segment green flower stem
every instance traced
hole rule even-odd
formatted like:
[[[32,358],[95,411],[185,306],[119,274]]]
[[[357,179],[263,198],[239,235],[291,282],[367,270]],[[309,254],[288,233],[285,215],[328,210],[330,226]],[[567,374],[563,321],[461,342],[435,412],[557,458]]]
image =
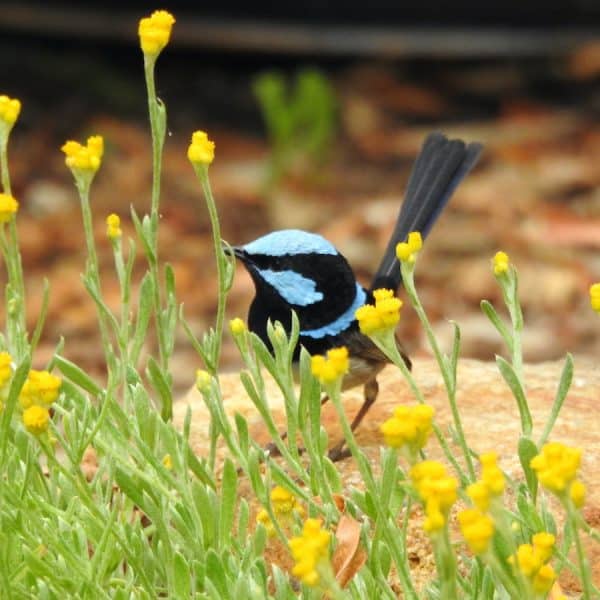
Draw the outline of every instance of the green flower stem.
[[[6,240],[4,227],[0,224],[2,252],[6,261],[8,278],[6,312],[8,318],[10,336],[9,343],[11,352],[19,362],[28,350],[26,322],[25,295],[24,279],[15,218],[13,217],[8,225],[10,239]],[[3,192],[8,195],[12,194],[11,190],[10,177],[8,166],[8,131],[5,135],[0,135],[0,176]]]
[[[412,373],[408,368],[398,349],[393,331],[389,330],[383,334],[373,336],[371,339],[386,356],[397,366],[408,383],[417,401],[421,404],[425,404],[426,402],[422,392],[418,386]],[[437,439],[448,461],[452,465],[460,479],[462,484],[466,485],[469,481],[463,469],[454,456],[442,432],[437,424],[433,421],[432,428]]]
[[[156,236],[158,221],[158,217],[160,194],[161,170],[162,163],[161,158],[164,139],[164,133],[162,137],[161,134],[159,108],[158,100],[156,94],[154,68],[157,56],[144,54],[144,71],[147,90],[148,106],[153,146],[152,147],[153,176],[152,187],[151,211],[153,231],[154,236]],[[156,244],[156,237],[154,240]]]
[[[592,596],[592,591],[593,585],[591,579],[590,566],[583,547],[578,525],[579,515],[570,498],[567,498],[565,502],[568,522],[566,526],[570,527],[576,550],[580,577],[582,585],[582,600],[591,600]]]
[[[440,583],[440,598],[447,600],[455,600],[458,598],[457,583],[457,570],[456,559],[450,543],[447,522],[442,531],[438,534],[432,536],[432,541],[434,549],[434,557],[437,571]]]
[[[402,280],[410,300],[425,330],[428,340],[441,372],[447,392],[455,429],[471,481],[477,479],[471,453],[467,443],[456,399],[456,383],[451,369],[446,358],[441,351],[438,344],[423,306],[420,300],[414,284],[414,265],[406,262],[401,262]]]
[[[383,533],[395,562],[405,597],[411,600],[418,600],[418,596],[414,587],[405,559],[405,549],[400,545],[395,524],[390,524],[388,516],[389,508],[381,505],[378,488],[368,462],[359,447],[352,431],[341,402],[341,379],[334,384],[327,386],[326,391],[335,408],[338,415],[346,443],[356,461],[366,487],[370,492],[378,513],[378,526],[383,527]]]
[[[201,184],[210,218],[213,236],[214,251],[216,259],[218,282],[218,301],[214,340],[212,350],[212,365],[206,365],[208,371],[213,375],[217,375],[220,357],[225,314],[226,299],[231,283],[230,277],[231,271],[228,267],[228,259],[223,251],[219,219],[208,175],[208,166],[193,163],[194,170]]]

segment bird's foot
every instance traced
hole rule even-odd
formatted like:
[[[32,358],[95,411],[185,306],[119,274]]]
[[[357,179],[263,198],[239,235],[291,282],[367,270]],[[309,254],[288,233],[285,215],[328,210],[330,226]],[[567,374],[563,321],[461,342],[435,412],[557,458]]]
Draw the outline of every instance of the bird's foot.
[[[328,455],[329,459],[333,462],[337,462],[345,459],[351,456],[351,451],[345,446],[345,442],[343,441],[335,446],[329,450]]]

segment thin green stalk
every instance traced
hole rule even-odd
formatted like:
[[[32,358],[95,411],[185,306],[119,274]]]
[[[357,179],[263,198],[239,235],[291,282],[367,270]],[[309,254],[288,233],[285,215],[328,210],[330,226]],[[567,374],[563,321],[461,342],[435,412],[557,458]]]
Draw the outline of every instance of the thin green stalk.
[[[461,418],[456,399],[456,382],[454,381],[445,357],[440,349],[423,306],[420,300],[414,284],[414,267],[403,261],[401,264],[403,282],[408,295],[415,310],[424,328],[431,348],[433,352],[441,372],[447,392],[449,403],[451,409],[454,425],[471,481],[476,480],[476,475],[471,453],[467,444]]]
[[[575,545],[577,555],[577,559],[582,586],[582,600],[591,600],[592,596],[592,585],[589,562],[586,556],[579,531],[578,522],[578,513],[569,498],[566,502],[568,525],[571,529],[572,534]]]

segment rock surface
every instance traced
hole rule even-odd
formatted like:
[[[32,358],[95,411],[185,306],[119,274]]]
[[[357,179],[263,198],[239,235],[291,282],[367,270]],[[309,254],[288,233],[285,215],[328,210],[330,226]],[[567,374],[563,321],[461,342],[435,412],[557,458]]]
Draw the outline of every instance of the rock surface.
[[[493,450],[499,454],[499,465],[513,477],[522,478],[517,452],[520,429],[519,413],[515,401],[494,364],[463,359],[459,365],[457,398],[468,443],[477,452]],[[585,518],[592,527],[600,528],[600,367],[576,360],[572,386],[549,439],[584,448],[581,477],[589,490],[584,512]],[[358,442],[371,460],[376,463],[382,441],[379,426],[398,404],[415,402],[399,371],[389,366],[380,376],[380,393],[378,399],[357,432]],[[534,440],[539,439],[553,402],[563,363],[552,362],[525,366],[524,373],[528,399],[534,422]],[[437,422],[444,431],[453,422],[442,379],[434,360],[418,357],[414,362],[413,373],[428,402],[435,407]],[[263,444],[268,441],[268,436],[257,413],[239,381],[237,374],[232,373],[221,377],[225,411],[231,416],[238,412],[247,417],[252,436]],[[189,404],[193,413],[191,439],[194,450],[201,456],[208,451],[208,412],[199,393],[192,389],[175,407],[175,422],[181,425]],[[275,384],[269,380],[267,386],[275,421],[283,426],[285,421],[282,401]],[[332,443],[342,435],[332,406],[324,405],[322,421],[328,432]],[[585,540],[596,584],[600,586],[600,544]],[[360,480],[353,459],[348,459],[338,464],[344,482],[349,488]],[[362,390],[357,388],[344,393],[344,401],[349,417],[355,413],[362,402]],[[432,565],[423,555],[423,538],[412,527],[416,546],[413,551],[423,565]],[[578,583],[566,571],[560,580],[566,593],[578,593]],[[432,441],[428,447],[429,457],[442,459],[441,450]],[[557,507],[555,513],[560,521],[561,509]]]

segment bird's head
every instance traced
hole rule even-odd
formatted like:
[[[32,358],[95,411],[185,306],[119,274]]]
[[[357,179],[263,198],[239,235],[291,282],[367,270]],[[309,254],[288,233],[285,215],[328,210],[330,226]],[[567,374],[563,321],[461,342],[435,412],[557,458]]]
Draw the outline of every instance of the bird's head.
[[[255,283],[256,295],[249,312],[249,327],[260,335],[265,332],[268,319],[281,321],[285,327],[291,322],[291,310],[295,311],[299,318],[301,334],[315,337],[336,334],[355,318],[349,312],[355,304],[361,305],[364,301],[364,292],[356,282],[354,274],[347,261],[330,242],[319,235],[298,230],[283,230],[270,233],[247,244],[233,248],[234,255],[242,262]],[[335,321],[347,313],[350,317],[340,321]]]

